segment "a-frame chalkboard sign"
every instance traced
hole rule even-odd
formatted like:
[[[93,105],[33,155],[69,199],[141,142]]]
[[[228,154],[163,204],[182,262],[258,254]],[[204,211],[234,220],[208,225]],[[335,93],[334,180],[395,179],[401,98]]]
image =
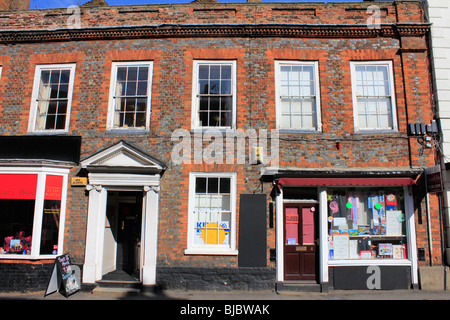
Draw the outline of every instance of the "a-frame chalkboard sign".
[[[75,273],[75,266],[72,266],[70,262],[70,258],[68,254],[64,254],[56,257],[52,272],[45,295],[46,296],[55,292],[58,291],[67,297],[79,291],[80,289],[80,284]]]

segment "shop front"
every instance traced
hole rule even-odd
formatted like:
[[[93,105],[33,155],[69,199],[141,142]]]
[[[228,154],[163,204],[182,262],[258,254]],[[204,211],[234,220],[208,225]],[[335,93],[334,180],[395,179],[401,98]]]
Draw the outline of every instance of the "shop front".
[[[0,137],[0,272],[3,276],[0,280],[0,287],[4,290],[24,290],[32,288],[42,288],[47,284],[48,274],[56,256],[65,254],[64,237],[69,173],[79,159],[81,138],[65,136],[22,136],[20,137]]]
[[[353,175],[316,176],[295,175],[274,177],[277,227],[277,288],[286,285],[312,283],[320,285],[322,292],[331,288],[338,289],[406,289],[418,286],[418,273],[414,216],[413,187],[417,176],[414,172],[392,173],[384,172],[380,175]]]

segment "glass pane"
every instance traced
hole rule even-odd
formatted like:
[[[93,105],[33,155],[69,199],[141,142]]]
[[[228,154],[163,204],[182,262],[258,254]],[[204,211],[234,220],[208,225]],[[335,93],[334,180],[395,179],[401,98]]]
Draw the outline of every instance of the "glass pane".
[[[68,95],[68,85],[64,84],[62,84],[61,86],[60,84],[59,91],[59,97],[57,98],[62,99],[67,99]]]
[[[230,192],[230,178],[220,178],[220,193],[225,193],[229,194]]]
[[[42,71],[41,74],[41,83],[44,84],[48,84],[50,80],[50,71]]]
[[[137,79],[138,72],[138,68],[136,67],[129,67],[128,70],[127,80],[130,81],[136,81]]]
[[[35,204],[35,200],[0,199],[0,206],[1,210],[0,219],[0,239],[2,247],[0,247],[0,254],[31,254],[31,245]]]
[[[136,95],[137,83],[133,81],[128,81],[127,84],[126,95],[129,96],[134,96]]]
[[[207,65],[200,65],[199,68],[199,79],[209,79],[209,66]]]
[[[209,94],[209,81],[207,80],[200,80],[199,83],[199,94]]]
[[[227,65],[223,65],[225,66],[222,66],[221,75],[221,79],[231,79],[231,66]]]
[[[55,115],[47,115],[45,127],[45,129],[55,129],[55,125],[56,117]]]
[[[57,115],[55,129],[62,130],[65,128],[66,116],[65,114],[64,114]]]
[[[60,201],[54,200],[45,200],[44,203],[41,238],[40,250],[40,254],[52,254],[56,255],[58,247],[59,224],[60,218]]]
[[[302,239],[303,245],[310,245],[314,244],[315,237],[314,216],[314,212],[309,208],[302,208]]]
[[[200,97],[200,110],[208,110],[209,108],[209,98],[207,97]]]
[[[298,227],[299,217],[298,208],[287,208],[285,209],[286,215],[286,244],[289,245],[297,245],[299,244],[298,237]]]
[[[127,78],[127,67],[119,67],[117,70],[117,81],[120,82],[125,82]]]
[[[51,70],[50,83],[51,84],[59,84],[60,76],[60,71],[58,70],[53,70],[52,72]]]
[[[147,81],[148,79],[149,68],[147,67],[140,67],[139,70],[139,75],[138,80],[143,81]]]
[[[148,86],[147,85],[147,81],[139,81],[138,84],[137,95],[144,96],[148,95],[147,94],[147,90]]]
[[[146,114],[141,112],[137,112],[139,113],[136,113],[136,127],[145,127],[146,125]]]
[[[147,99],[145,98],[141,98],[137,99],[137,111],[141,112],[145,112],[147,108]]]
[[[198,193],[206,193],[206,184],[207,178],[202,178],[198,177],[197,179],[196,177],[196,188],[195,192]]]
[[[210,80],[210,94],[220,94],[220,80]]]
[[[227,110],[231,111],[232,109],[232,97],[221,97],[221,105],[220,107],[222,111]]]
[[[70,70],[62,70],[61,73],[60,83],[63,84],[69,84],[70,76]]]
[[[208,193],[218,193],[219,189],[219,178],[208,178]]]
[[[210,79],[220,79],[221,67],[218,65],[211,65],[210,68]]]

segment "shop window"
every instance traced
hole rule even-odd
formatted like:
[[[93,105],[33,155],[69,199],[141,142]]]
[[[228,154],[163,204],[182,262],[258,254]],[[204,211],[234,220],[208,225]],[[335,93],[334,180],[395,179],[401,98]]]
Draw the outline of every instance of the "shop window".
[[[108,129],[148,129],[150,125],[151,93],[152,77],[152,72],[153,62],[139,62],[137,63],[113,63],[111,82],[110,109],[108,124]]]
[[[228,62],[194,61],[193,100],[193,128],[234,128],[235,118],[236,91],[235,84],[236,79],[235,62],[233,61]]]
[[[222,253],[234,249],[235,243],[235,182],[235,174],[192,174],[190,192],[191,197],[190,206],[190,244],[189,249],[198,249],[196,253],[218,249],[217,253]]]
[[[378,189],[372,188],[338,188],[327,190],[329,240],[329,259],[334,260],[361,259],[407,259],[407,242],[405,220],[404,194],[401,188]]]
[[[320,130],[321,128],[319,99],[320,100],[318,80],[318,66],[317,62],[284,62],[280,61],[276,63],[276,76],[275,80],[276,84],[277,122],[277,128],[291,130]]]
[[[1,242],[0,255],[11,256],[30,256],[35,257],[58,254],[61,220],[61,203],[63,191],[63,176],[47,174],[0,174],[0,238]],[[40,185],[45,178],[45,184]]]
[[[356,131],[363,130],[397,130],[393,75],[391,62],[384,62],[355,62],[351,63],[352,77],[352,85],[354,112],[354,121]]]
[[[68,127],[70,115],[75,68],[75,64],[69,64],[65,65],[45,65],[37,66],[36,68],[29,128],[33,132],[63,132],[68,131]]]

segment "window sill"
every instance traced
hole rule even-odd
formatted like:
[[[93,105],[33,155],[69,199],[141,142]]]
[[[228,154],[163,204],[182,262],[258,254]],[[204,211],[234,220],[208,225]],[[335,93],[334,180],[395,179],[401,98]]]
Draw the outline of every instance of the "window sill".
[[[46,131],[30,131],[26,134],[29,135],[63,135],[67,135],[70,133],[66,130],[50,130]]]
[[[187,255],[238,255],[238,250],[233,249],[229,248],[193,248],[189,249],[185,249],[184,254]]]
[[[120,128],[116,128],[112,129],[107,129],[106,132],[108,134],[117,134],[121,135],[125,134],[129,134],[133,135],[133,134],[137,135],[142,134],[149,134],[150,130],[145,128],[135,129],[137,128],[124,128],[118,129]]]
[[[37,256],[33,255],[13,254],[0,254],[0,262],[3,260],[54,260],[59,255],[39,255]]]
[[[278,133],[283,134],[322,134],[322,131],[319,129],[313,129],[309,130],[305,129],[283,129],[279,128],[278,130],[277,128]]]
[[[402,266],[411,266],[411,261],[407,259],[367,259],[369,260],[361,259],[350,259],[348,260],[329,260],[328,262],[328,266],[377,266],[381,265]]]
[[[401,133],[396,129],[370,129],[364,130],[358,129],[360,130],[355,130],[354,134],[362,134],[360,135],[367,134],[372,134],[370,135],[377,134],[396,134]]]
[[[199,133],[205,134],[206,133],[214,133],[218,132],[223,133],[235,133],[236,131],[236,129],[235,128],[225,127],[202,127],[200,128],[191,128],[191,132],[192,134]]]

